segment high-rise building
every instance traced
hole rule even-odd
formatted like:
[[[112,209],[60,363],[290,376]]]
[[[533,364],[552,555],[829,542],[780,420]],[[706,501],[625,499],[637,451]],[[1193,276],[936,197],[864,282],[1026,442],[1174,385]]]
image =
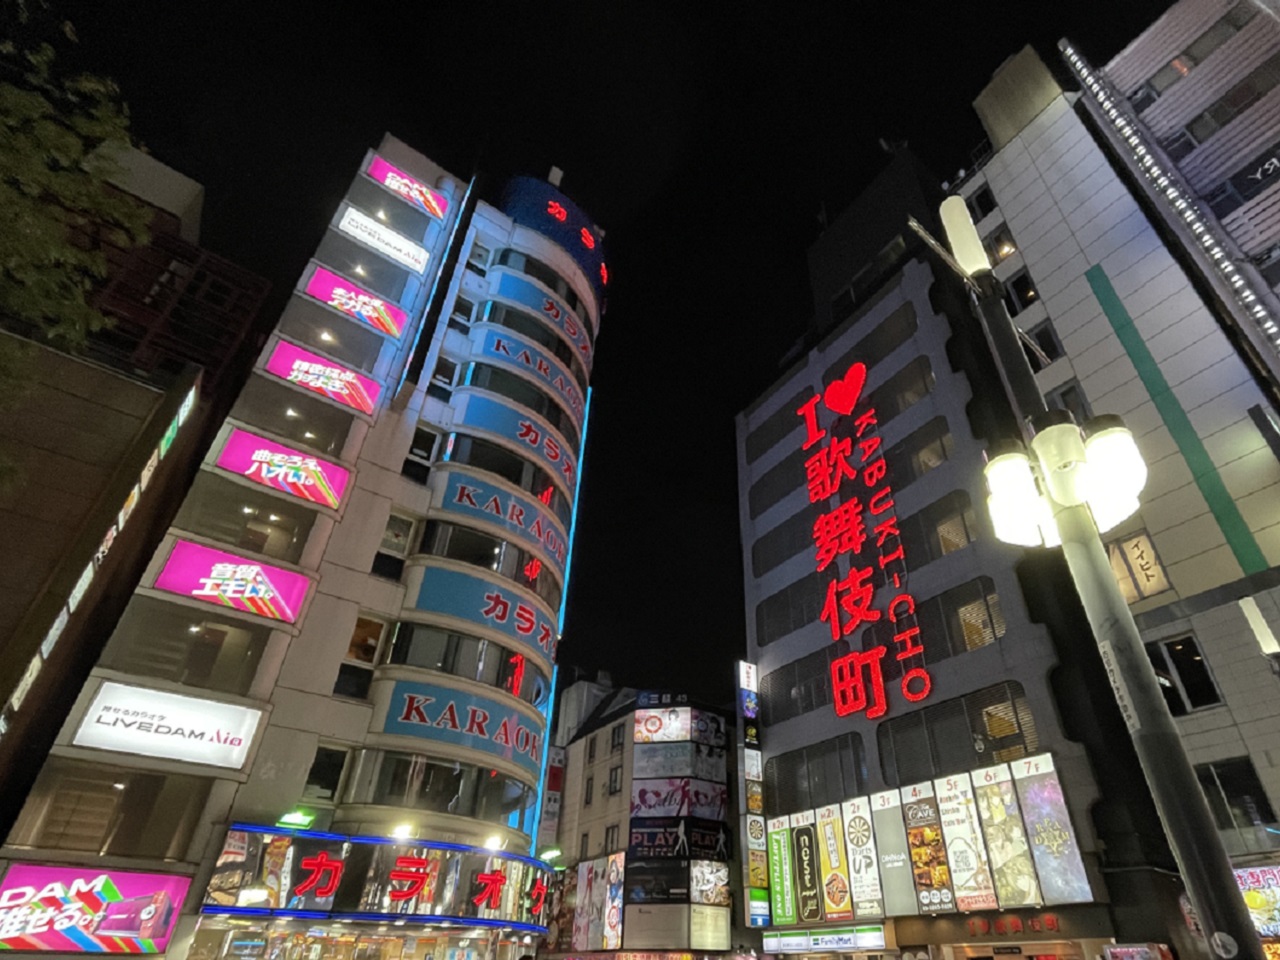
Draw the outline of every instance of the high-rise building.
[[[384,958],[460,955],[520,956],[545,927],[548,869],[531,857],[588,404],[587,386],[608,277],[600,231],[573,202],[545,181],[517,177],[495,203],[390,136],[368,153],[69,716],[2,851],[12,862],[0,888],[14,942],[57,951],[128,949],[212,958],[327,953]],[[74,928],[42,923],[46,907],[73,917]]]

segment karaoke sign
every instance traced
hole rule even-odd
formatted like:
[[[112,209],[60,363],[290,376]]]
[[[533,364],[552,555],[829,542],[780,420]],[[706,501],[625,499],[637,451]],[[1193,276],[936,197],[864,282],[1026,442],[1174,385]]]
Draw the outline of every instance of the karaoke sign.
[[[915,616],[916,600],[908,590],[905,557],[874,408],[861,402],[867,366],[857,361],[839,378],[796,410],[806,426],[804,450],[812,452],[805,462],[806,484],[810,502],[828,508],[815,521],[812,532],[817,572],[830,571],[820,619],[828,625],[833,643],[855,635],[861,626],[883,621],[893,625],[893,659],[901,662],[901,691],[906,700],[917,703],[930,695],[932,680],[924,664],[924,652]],[[883,660],[891,648],[886,645],[867,646],[835,659],[830,666],[835,713],[840,716],[864,712],[871,720],[887,713]]]

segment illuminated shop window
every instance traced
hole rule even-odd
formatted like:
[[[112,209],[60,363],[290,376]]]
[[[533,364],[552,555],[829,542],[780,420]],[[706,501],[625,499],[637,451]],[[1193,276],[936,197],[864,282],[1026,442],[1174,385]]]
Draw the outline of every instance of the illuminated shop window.
[[[404,559],[408,554],[413,540],[415,520],[401,515],[391,514],[385,527],[381,543],[372,563],[371,572],[379,577],[399,581],[403,573]]]
[[[214,539],[237,548],[288,562],[297,562],[301,556],[317,513],[297,499],[277,497],[255,487],[249,487],[206,471],[200,471],[174,520],[174,527]]]
[[[846,733],[834,738],[778,755],[766,761],[764,770],[765,794],[769,816],[775,816],[840,802],[866,792],[867,784],[864,749],[861,736],[856,733]]]
[[[302,796],[302,800],[333,802],[337,800],[350,750],[320,745],[317,749],[307,777]]]
[[[1005,682],[898,717],[883,721],[876,728],[883,778],[889,786],[899,786],[958,772],[973,770],[1036,753],[1039,747],[1035,724],[1021,683]]]
[[[415,207],[402,201],[398,195],[393,194],[371,179],[359,177],[349,186],[345,199],[367,215],[399,234],[420,243],[425,239],[435,220]]]
[[[566,528],[571,524],[571,504],[542,467],[496,443],[482,438],[453,433],[447,441],[445,460],[471,466],[491,473],[534,495],[551,510]]]
[[[949,589],[938,595],[917,603],[916,613],[925,664],[933,664],[985,646],[1004,636],[1007,628],[993,580],[983,576]],[[888,650],[883,662],[883,672],[886,679],[899,679],[905,666],[892,655],[898,649],[893,640],[896,627],[882,619],[867,626],[862,635],[862,650],[870,650],[879,645]]]
[[[133,595],[100,660],[103,667],[141,676],[153,677],[195,687],[242,695],[248,692],[271,631],[265,624],[227,617],[206,609],[197,609],[150,597]]]
[[[985,238],[983,243],[990,261],[993,265],[1000,263],[1018,251],[1011,232],[1006,224],[1002,224]]]
[[[381,659],[384,663],[418,667],[445,673],[499,688],[536,706],[543,705],[548,694],[549,679],[524,655],[494,642],[428,624],[401,622],[396,625],[392,640],[384,646]]]
[[[49,756],[43,766],[7,841],[10,845],[82,852],[94,856],[119,856],[173,860],[184,859],[193,833],[200,821],[212,780],[183,775],[155,773]]]
[[[439,434],[420,426],[415,429],[414,436],[409,453],[402,465],[401,474],[417,484],[425,485],[430,475],[430,466],[435,458]]]
[[[315,258],[329,268],[351,278],[367,290],[397,304],[409,301],[419,290],[419,280],[407,269],[377,254],[336,230],[327,230],[315,252]]]
[[[1064,356],[1065,352],[1053,326],[1051,321],[1046,320],[1030,329],[1026,334],[1037,346],[1039,353],[1035,352],[1024,340],[1022,344],[1023,350],[1033,371],[1038,372]],[[1044,359],[1039,355],[1043,354]]]
[[[345,660],[341,665],[333,690],[334,695],[363,700],[367,697],[382,640],[387,628],[386,622],[370,617],[359,617],[353,630]]]
[[[330,456],[340,456],[353,420],[350,412],[289,389],[279,381],[255,375],[249,378],[230,415],[234,419],[274,434],[283,439]]]
[[[535,316],[506,305],[490,301],[485,304],[482,321],[505,327],[548,350],[569,369],[579,387],[584,393],[587,389],[588,377],[578,349],[570,344],[551,327]]]
[[[421,553],[457,560],[496,572],[533,591],[554,610],[559,608],[562,587],[555,574],[532,553],[506,540],[465,526],[433,520],[427,523],[422,540]]]
[[[1147,643],[1145,647],[1170,713],[1174,716],[1182,716],[1194,710],[1220,704],[1221,698],[1198,645],[1193,636],[1184,636],[1174,639]]]

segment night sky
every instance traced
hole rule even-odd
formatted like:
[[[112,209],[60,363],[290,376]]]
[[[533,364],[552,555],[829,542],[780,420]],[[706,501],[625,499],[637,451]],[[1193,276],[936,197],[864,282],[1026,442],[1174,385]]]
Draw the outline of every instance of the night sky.
[[[134,135],[155,157],[206,185],[202,244],[273,281],[270,315],[276,317],[367,150],[389,131],[463,179],[481,172],[491,200],[507,175],[565,169],[562,186],[606,231],[612,291],[600,338],[562,663],[611,671],[616,682],[722,698],[745,642],[732,419],[768,382],[811,312],[804,253],[820,231],[819,210],[834,217],[888,160],[877,141],[905,141],[944,179],[952,178],[984,136],[970,105],[998,65],[1028,42],[1056,62],[1056,39],[1068,34],[1096,64],[1105,61],[1168,6],[1160,1],[849,2],[757,4],[681,3],[216,3],[87,0],[60,6],[79,33],[74,63],[117,80],[131,109]]]

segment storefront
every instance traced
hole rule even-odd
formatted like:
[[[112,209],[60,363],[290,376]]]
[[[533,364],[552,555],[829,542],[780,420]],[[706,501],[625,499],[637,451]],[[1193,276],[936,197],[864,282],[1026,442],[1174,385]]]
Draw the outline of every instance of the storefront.
[[[1103,955],[1104,947],[1114,942],[1114,929],[1107,907],[1101,904],[1083,904],[1040,910],[1026,910],[897,918],[894,922],[895,937],[903,960],[1036,960],[1040,958],[1058,960],[1095,960]]]
[[[189,956],[194,960],[257,958],[264,960],[514,960],[535,952],[536,942],[546,931],[550,868],[533,858],[464,845],[404,839],[352,837],[326,833],[235,825],[228,833],[207,890]]]

